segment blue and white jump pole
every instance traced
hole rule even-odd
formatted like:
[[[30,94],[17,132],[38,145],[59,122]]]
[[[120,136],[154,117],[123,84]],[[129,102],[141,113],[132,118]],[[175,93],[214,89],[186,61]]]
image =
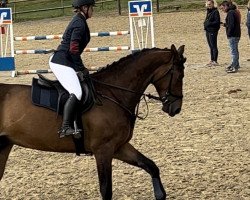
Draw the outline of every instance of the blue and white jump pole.
[[[62,39],[62,34],[58,35],[50,35],[34,36],[19,37],[15,37],[14,40],[17,41],[23,41],[40,40],[49,40],[58,39]],[[113,32],[98,32],[90,33],[91,37],[100,37],[111,36],[128,35],[129,33],[129,31],[115,31]]]
[[[130,27],[129,31],[100,32],[91,33],[92,38],[93,37],[120,36],[125,35],[130,35],[130,39],[131,43],[130,46],[103,47],[87,48],[83,51],[88,52],[109,51],[113,51],[132,50],[130,51],[139,50],[145,48],[150,48],[155,47],[154,35],[154,31],[152,11],[152,4],[151,0],[139,0],[137,1],[128,1],[129,13],[129,21]],[[14,49],[14,41],[21,41],[44,40],[48,40],[61,39],[63,35],[44,35],[36,36],[18,37],[14,37],[13,33],[12,20],[12,16],[11,9],[7,7],[8,11],[7,15],[5,10],[2,7],[0,10],[0,27],[8,25],[6,38],[8,36],[11,51],[9,57],[7,57],[6,52],[2,52],[2,46],[3,40],[1,30],[0,33],[0,43],[1,47],[0,56],[0,71],[12,71],[12,78],[16,75],[26,74],[45,73],[50,73],[52,70],[33,70],[15,71],[14,56],[22,54],[47,54],[54,51],[51,49],[17,50]],[[94,70],[92,67],[90,70]],[[8,43],[7,41],[5,47]]]

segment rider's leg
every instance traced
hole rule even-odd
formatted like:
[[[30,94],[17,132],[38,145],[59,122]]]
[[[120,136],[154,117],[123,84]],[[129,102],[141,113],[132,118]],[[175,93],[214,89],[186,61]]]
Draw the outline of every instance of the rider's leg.
[[[62,127],[59,132],[60,133],[60,137],[63,137],[69,135],[74,134],[75,131],[73,127],[73,123],[76,113],[76,109],[77,105],[81,99],[82,97],[82,91],[80,83],[76,73],[72,68],[58,64],[50,62],[50,67],[52,71],[56,77],[65,89],[69,92],[70,96],[65,105],[63,115],[63,122]]]
[[[70,94],[70,96],[66,103],[65,104],[63,114],[63,120],[61,129],[59,131],[60,135],[60,139],[61,138],[65,136],[71,135],[75,133],[75,129],[73,128],[73,124],[76,114],[76,109],[78,102],[78,101],[75,95],[74,94]]]

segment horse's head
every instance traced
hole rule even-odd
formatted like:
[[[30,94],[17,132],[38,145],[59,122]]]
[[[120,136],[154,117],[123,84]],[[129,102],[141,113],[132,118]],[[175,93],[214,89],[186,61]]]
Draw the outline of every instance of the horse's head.
[[[184,51],[184,45],[182,46],[177,50],[175,46],[173,44],[171,47],[171,51],[172,57],[170,61],[170,62],[164,64],[157,69],[154,74],[151,82],[155,87],[159,95],[162,102],[163,106],[162,110],[167,113],[172,117],[179,113],[180,113],[182,105],[183,93],[183,88],[184,68],[184,64],[186,60],[183,55]]]

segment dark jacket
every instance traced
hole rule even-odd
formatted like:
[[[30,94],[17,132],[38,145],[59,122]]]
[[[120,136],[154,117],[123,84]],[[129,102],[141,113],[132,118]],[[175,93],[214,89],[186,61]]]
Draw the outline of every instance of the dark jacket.
[[[213,8],[211,9],[207,9],[207,13],[206,18],[204,22],[204,29],[208,32],[218,32],[220,28],[220,16],[219,12],[217,8]]]
[[[226,21],[225,27],[226,25],[226,31],[227,37],[241,37],[241,32],[240,21],[240,17],[238,13],[237,15],[236,6],[233,5],[232,8],[231,6],[227,12]]]
[[[78,13],[73,18],[66,29],[63,35],[63,38],[61,43],[58,47],[51,61],[52,62],[63,65],[71,67],[76,71],[82,71],[86,69],[84,66],[83,61],[82,63],[81,55],[83,51],[89,42],[90,40],[90,32],[85,18],[82,14]]]
[[[246,24],[249,30],[250,28],[250,8],[248,8],[247,13],[247,20]]]

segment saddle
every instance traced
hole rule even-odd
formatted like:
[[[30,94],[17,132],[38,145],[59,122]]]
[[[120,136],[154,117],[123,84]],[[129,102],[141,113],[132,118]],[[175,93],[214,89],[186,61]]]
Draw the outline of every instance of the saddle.
[[[32,103],[37,106],[43,107],[54,111],[57,112],[58,115],[62,115],[64,106],[69,96],[69,92],[65,90],[58,80],[52,80],[48,79],[42,75],[38,74],[39,78],[33,78],[32,83]],[[96,96],[94,88],[90,78],[89,80],[83,79],[85,80],[80,81],[81,83],[82,90],[83,94],[83,97],[80,104],[81,106],[78,110],[80,111],[79,112],[83,113],[89,110],[94,104]]]
[[[39,78],[33,78],[32,83],[31,98],[34,105],[46,108],[51,110],[57,112],[57,115],[62,115],[63,113],[64,106],[70,94],[63,87],[58,80],[52,80],[48,79],[42,75],[38,74]],[[79,108],[77,108],[78,113],[77,114],[74,123],[75,129],[79,129],[83,130],[83,127],[81,117],[83,113],[91,109],[96,102],[96,93],[93,85],[91,79],[80,79],[83,95]],[[76,148],[76,154],[80,156],[80,153],[87,153],[83,145],[84,144],[83,139],[83,133],[80,138],[73,138]]]

